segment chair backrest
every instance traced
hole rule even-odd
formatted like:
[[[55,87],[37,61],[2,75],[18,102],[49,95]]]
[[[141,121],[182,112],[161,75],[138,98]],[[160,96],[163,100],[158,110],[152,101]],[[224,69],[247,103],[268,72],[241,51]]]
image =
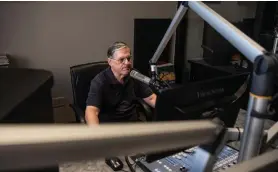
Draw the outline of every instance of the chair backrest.
[[[73,98],[74,104],[80,108],[80,109],[85,110],[86,106],[86,101],[90,87],[90,83],[93,78],[99,73],[103,70],[108,67],[108,63],[105,61],[99,61],[101,62],[96,62],[84,64],[77,65],[70,67],[71,83],[72,84]]]

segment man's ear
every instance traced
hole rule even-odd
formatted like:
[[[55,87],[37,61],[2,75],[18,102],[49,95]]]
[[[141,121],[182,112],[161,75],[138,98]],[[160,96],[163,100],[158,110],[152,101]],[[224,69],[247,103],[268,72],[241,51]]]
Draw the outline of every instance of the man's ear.
[[[113,61],[109,58],[107,58],[107,61],[110,66],[111,66],[111,61]]]

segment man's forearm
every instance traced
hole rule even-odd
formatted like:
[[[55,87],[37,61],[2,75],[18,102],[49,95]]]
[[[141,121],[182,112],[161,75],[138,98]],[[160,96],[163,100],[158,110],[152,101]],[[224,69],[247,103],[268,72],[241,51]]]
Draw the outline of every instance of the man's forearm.
[[[85,117],[86,121],[86,122],[88,125],[92,125],[99,124],[99,121],[98,114],[93,111],[87,110],[86,111]]]
[[[88,116],[86,116],[86,121],[88,125],[92,125],[99,124],[99,121],[98,116],[92,115]]]
[[[156,94],[152,94],[152,95],[144,99],[144,101],[152,107],[155,108],[156,101],[157,97]]]

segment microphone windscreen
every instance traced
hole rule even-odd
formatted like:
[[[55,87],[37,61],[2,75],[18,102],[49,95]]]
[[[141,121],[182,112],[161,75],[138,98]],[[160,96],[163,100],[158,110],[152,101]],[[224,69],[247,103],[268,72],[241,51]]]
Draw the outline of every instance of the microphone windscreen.
[[[150,78],[149,78],[146,76],[145,76],[142,74],[134,70],[133,69],[130,73],[130,76],[138,80],[147,84],[149,84],[150,80]]]

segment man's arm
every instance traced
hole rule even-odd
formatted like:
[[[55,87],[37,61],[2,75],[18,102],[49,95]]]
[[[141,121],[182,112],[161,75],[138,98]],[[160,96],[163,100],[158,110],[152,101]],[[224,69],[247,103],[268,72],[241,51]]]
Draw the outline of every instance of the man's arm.
[[[99,115],[101,107],[102,97],[102,85],[98,80],[97,78],[96,78],[91,81],[91,83],[90,88],[86,102],[85,117],[86,123],[89,125],[95,124],[99,124]]]
[[[156,100],[157,97],[156,94],[153,93],[152,95],[143,99],[144,101],[152,107],[155,108]]]
[[[133,81],[135,81],[136,89],[135,88],[138,97],[142,98],[147,104],[154,108],[155,108],[156,101],[157,97],[158,96],[154,93],[153,92],[149,86],[144,83],[140,82],[136,80]]]
[[[99,124],[99,120],[98,115],[100,110],[98,110],[100,109],[94,106],[87,106],[85,111],[85,115],[86,123],[89,125],[95,125]]]

